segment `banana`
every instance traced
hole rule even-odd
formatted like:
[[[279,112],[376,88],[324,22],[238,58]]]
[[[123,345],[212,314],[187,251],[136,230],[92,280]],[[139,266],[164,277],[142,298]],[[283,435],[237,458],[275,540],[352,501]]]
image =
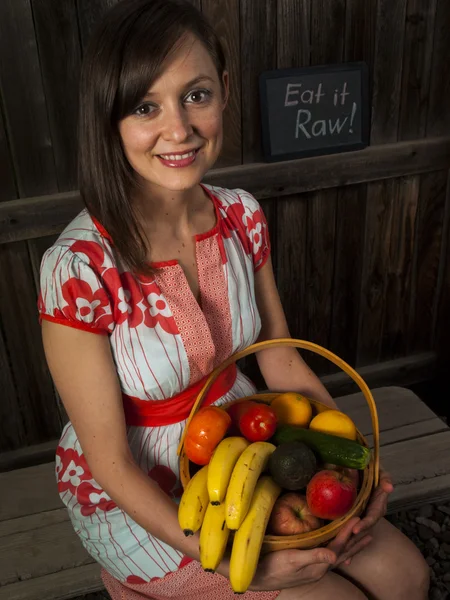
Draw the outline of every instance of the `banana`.
[[[213,504],[220,504],[225,498],[228,486],[233,469],[238,459],[243,452],[250,444],[244,437],[229,437],[222,440],[216,448],[209,464],[207,484],[210,501]]]
[[[180,525],[184,532],[185,536],[193,535],[201,527],[207,507],[209,503],[209,499],[207,487],[208,464],[199,470],[190,480],[184,491],[179,504],[178,513],[178,520]]]
[[[200,550],[200,563],[204,570],[210,572],[215,572],[224,555],[230,531],[226,525],[225,518],[225,503],[217,505],[211,504],[208,505],[200,532],[199,548]]]
[[[242,593],[246,592],[255,574],[268,521],[275,502],[281,492],[281,488],[268,476],[262,476],[258,482],[247,515],[234,536],[229,567],[229,576],[231,587],[235,593]]]
[[[243,521],[248,511],[258,478],[266,466],[270,456],[276,447],[272,444],[267,442],[256,442],[249,445],[240,456],[233,470],[227,492],[225,501],[226,507],[226,523],[229,529],[233,530],[237,530]]]

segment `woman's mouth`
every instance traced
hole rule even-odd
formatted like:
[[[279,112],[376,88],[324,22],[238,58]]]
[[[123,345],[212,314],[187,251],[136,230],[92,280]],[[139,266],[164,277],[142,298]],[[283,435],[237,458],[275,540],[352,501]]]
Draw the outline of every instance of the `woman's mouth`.
[[[200,149],[196,149],[182,154],[161,154],[157,156],[163,165],[168,167],[175,168],[186,167],[192,164],[195,160],[198,153]]]

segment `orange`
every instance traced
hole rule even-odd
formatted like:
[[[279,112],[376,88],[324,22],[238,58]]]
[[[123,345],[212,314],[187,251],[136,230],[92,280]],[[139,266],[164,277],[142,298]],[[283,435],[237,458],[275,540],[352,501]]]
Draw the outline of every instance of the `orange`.
[[[308,398],[296,392],[286,392],[277,396],[270,404],[276,415],[277,419],[280,424],[295,425],[303,427],[307,427],[312,417],[312,408]]]
[[[313,430],[328,434],[346,438],[352,440],[356,440],[357,436],[356,428],[352,420],[345,414],[337,410],[328,410],[315,416],[310,423],[309,428]]]

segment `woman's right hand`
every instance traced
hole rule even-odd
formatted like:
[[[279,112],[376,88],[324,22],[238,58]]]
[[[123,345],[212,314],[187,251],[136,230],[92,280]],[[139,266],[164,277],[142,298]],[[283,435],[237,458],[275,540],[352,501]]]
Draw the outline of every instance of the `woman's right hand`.
[[[331,542],[325,547],[321,547],[310,550],[303,550],[291,549],[272,552],[263,557],[258,566],[256,573],[249,590],[254,591],[267,591],[284,589],[312,583],[319,580],[331,569],[338,566],[350,557],[348,553],[344,552],[348,541],[351,537],[353,528],[361,520],[357,516],[348,522]],[[367,535],[358,545],[358,551],[370,542],[371,538]]]

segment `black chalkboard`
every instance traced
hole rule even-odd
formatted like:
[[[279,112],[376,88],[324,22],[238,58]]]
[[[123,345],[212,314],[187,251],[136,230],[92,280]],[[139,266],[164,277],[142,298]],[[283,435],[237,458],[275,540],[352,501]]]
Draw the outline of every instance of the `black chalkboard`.
[[[267,161],[288,160],[301,157],[362,149],[369,144],[369,111],[368,70],[365,62],[351,63],[292,69],[286,69],[263,72],[260,76],[260,95],[262,119],[262,132],[264,156]]]

